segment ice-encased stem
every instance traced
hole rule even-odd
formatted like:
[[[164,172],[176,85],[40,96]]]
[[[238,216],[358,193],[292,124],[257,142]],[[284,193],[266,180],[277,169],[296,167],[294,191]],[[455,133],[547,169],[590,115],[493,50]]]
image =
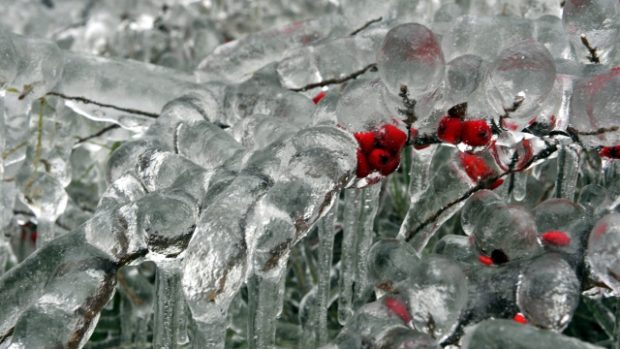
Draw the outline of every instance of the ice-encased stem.
[[[166,260],[157,262],[156,286],[155,293],[156,298],[154,318],[153,344],[155,348],[177,348],[179,343],[183,343],[183,333],[186,325],[184,312],[185,306],[182,295],[180,267],[179,261],[175,260]]]
[[[555,186],[555,198],[565,198],[571,200],[573,200],[575,194],[578,176],[579,166],[579,158],[577,153],[568,144],[562,144],[559,150],[557,162],[558,166],[557,171],[557,176]]]
[[[373,233],[373,224],[379,203],[380,186],[376,185],[361,189],[350,189],[345,192],[345,201],[343,209],[343,238],[340,269],[340,285],[338,304],[338,321],[344,325],[352,315],[356,306],[356,301],[360,299],[367,290],[367,269],[365,257],[372,243]]]
[[[251,349],[269,349],[274,348],[277,320],[282,308],[286,270],[286,264],[284,267],[268,277],[255,274],[250,277],[247,284],[248,290],[248,347]]]

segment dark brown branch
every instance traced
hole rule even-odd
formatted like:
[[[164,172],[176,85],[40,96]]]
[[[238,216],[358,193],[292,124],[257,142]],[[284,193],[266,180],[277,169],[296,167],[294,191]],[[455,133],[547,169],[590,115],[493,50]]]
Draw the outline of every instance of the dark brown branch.
[[[583,33],[580,37],[581,41],[582,44],[586,47],[589,52],[588,60],[593,63],[600,63],[600,60],[598,56],[597,49],[598,48],[593,47],[590,43],[586,36]]]
[[[117,106],[110,104],[103,103],[91,100],[87,98],[78,96],[68,96],[61,93],[55,92],[49,92],[45,95],[50,96],[54,96],[62,98],[62,99],[75,101],[87,104],[91,104],[106,108],[108,108],[123,112],[145,116],[151,118],[157,118],[159,114],[144,111],[131,108],[126,108]]]
[[[548,144],[548,146],[530,159],[522,168],[516,169],[510,169],[498,175],[486,179],[469,190],[461,196],[440,209],[415,228],[407,232],[405,237],[405,241],[409,241],[419,232],[425,227],[439,218],[441,214],[456,205],[465,200],[478,191],[489,188],[489,185],[504,177],[527,168],[537,161],[548,158],[551,155],[558,150],[557,146],[553,144]]]
[[[575,133],[578,135],[587,135],[585,136],[594,135],[598,135],[610,132],[615,132],[619,130],[620,130],[620,126],[611,126],[613,127],[601,128],[595,130],[583,131],[570,127],[570,131]]]
[[[92,139],[95,138],[99,137],[104,134],[112,130],[116,129],[120,127],[118,124],[112,124],[108,126],[107,126],[95,133],[90,135],[83,138],[79,138],[76,143],[78,144],[83,143]]]
[[[404,107],[403,109],[398,108],[398,112],[406,117],[404,121],[409,130],[413,123],[418,120],[415,114],[415,108],[417,101],[409,98],[408,89],[407,85],[401,85],[400,90],[399,97],[401,97],[402,103]]]
[[[380,17],[375,19],[370,20],[364,24],[364,25],[350,33],[350,36],[354,36],[367,28],[374,23],[380,22],[383,18],[384,17]]]
[[[301,92],[309,90],[314,88],[326,86],[334,84],[339,84],[354,79],[370,70],[375,71],[377,67],[377,63],[372,63],[360,70],[352,73],[342,78],[338,78],[328,79],[317,83],[313,83],[300,88],[290,89],[292,91],[297,92]]]

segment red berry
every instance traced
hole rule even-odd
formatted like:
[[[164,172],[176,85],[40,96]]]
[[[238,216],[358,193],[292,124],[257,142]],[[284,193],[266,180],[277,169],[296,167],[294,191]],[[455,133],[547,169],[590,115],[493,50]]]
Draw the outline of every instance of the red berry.
[[[464,121],[462,125],[461,140],[466,144],[472,146],[482,146],[487,145],[490,141],[492,137],[492,131],[490,127],[486,121],[481,119],[476,120],[472,120]]]
[[[493,261],[491,257],[484,255],[480,255],[478,258],[481,263],[487,266],[489,266],[493,265]]]
[[[489,189],[491,190],[495,189],[500,186],[504,183],[504,180],[500,178],[499,178],[489,185]]]
[[[369,156],[368,161],[371,167],[372,168],[378,170],[381,174],[386,175],[390,174],[398,167],[400,159],[398,155],[393,155],[386,150],[377,148],[372,151]]]
[[[476,155],[469,153],[460,153],[459,156],[461,163],[467,174],[471,179],[477,182],[487,178],[493,176],[493,171],[487,164],[484,159]]]
[[[571,239],[565,232],[559,231],[549,231],[542,234],[541,235],[542,242],[548,245],[561,246],[566,246],[571,243]]]
[[[375,147],[375,133],[373,132],[359,132],[354,134],[354,136],[357,140],[363,153],[364,152],[366,154],[370,153]]]
[[[438,126],[437,133],[438,138],[443,141],[448,143],[455,144],[459,143],[461,141],[461,137],[462,125],[463,123],[461,119],[456,117],[444,116],[440,121]]]
[[[312,100],[315,105],[319,103],[326,95],[326,92],[324,91],[322,91],[315,95]]]
[[[357,167],[356,174],[358,178],[363,178],[369,175],[371,171],[368,161],[363,153],[359,150],[357,150]]]
[[[382,128],[379,132],[377,138],[379,145],[383,148],[388,150],[394,154],[398,153],[402,150],[405,145],[407,141],[407,134],[400,129],[394,125],[386,124]]]
[[[513,318],[513,320],[519,323],[523,324],[527,324],[528,322],[528,321],[522,313],[517,313]]]
[[[384,303],[388,309],[399,317],[400,317],[403,322],[407,325],[412,319],[412,318],[405,304],[399,300],[388,296],[384,298]]]
[[[620,159],[620,145],[615,145],[617,146],[606,146],[601,148],[599,152],[600,157],[605,157],[615,159]]]

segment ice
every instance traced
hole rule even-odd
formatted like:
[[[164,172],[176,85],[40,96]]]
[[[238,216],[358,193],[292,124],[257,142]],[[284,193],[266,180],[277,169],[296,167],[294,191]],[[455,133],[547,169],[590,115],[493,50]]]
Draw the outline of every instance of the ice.
[[[370,130],[384,123],[388,123],[390,119],[388,109],[383,93],[388,91],[380,79],[369,80],[359,79],[349,84],[343,92],[337,104],[335,113],[338,119],[338,123],[352,132],[356,132]]]
[[[467,54],[472,54],[477,55],[488,61],[493,61],[501,50],[516,43],[533,37],[533,27],[528,20],[509,16],[503,17],[485,17],[469,15],[465,15],[454,20],[450,29],[442,38],[441,45],[445,58],[449,61],[459,56]]]
[[[206,169],[214,169],[224,164],[228,159],[233,157],[238,152],[244,152],[243,146],[235,141],[229,134],[225,132],[219,127],[208,121],[198,121],[196,122],[179,124],[176,128],[176,140],[175,147],[177,152],[185,158]]]
[[[562,246],[546,245],[544,249],[556,252],[561,252],[566,260],[574,267],[583,263],[583,256],[585,249],[585,245],[586,237],[589,232],[591,223],[583,207],[567,199],[548,199],[536,206],[533,210],[535,221],[540,235],[550,231],[560,231],[567,235],[570,239],[568,245]]]
[[[539,43],[533,40],[518,42],[501,51],[489,69],[489,76],[485,84],[485,89],[488,100],[493,109],[495,115],[504,115],[504,109],[510,108],[518,97],[524,99],[516,111],[510,113],[510,121],[515,123],[520,127],[524,127],[529,121],[533,113],[539,106],[552,89],[555,80],[556,72],[552,57],[547,49]]]
[[[587,62],[588,51],[581,41],[581,37],[585,36],[592,47],[596,48],[599,57],[602,63],[608,63],[609,57],[614,47],[618,34],[617,17],[620,12],[620,6],[616,1],[610,0],[590,0],[586,1],[570,0],[565,3],[562,18],[565,32],[569,37],[573,47],[579,60],[583,62]]]
[[[401,292],[409,307],[414,328],[433,337],[440,342],[448,338],[455,329],[468,301],[468,281],[462,270],[457,263],[441,256],[431,256],[422,260],[420,264],[413,268],[408,279],[395,284],[395,289]]]
[[[63,56],[61,50],[54,44],[45,40],[23,37],[9,34],[4,37],[10,38],[13,42],[17,56],[20,61],[18,68],[17,73],[12,80],[5,81],[6,84],[20,91],[20,96],[27,97],[27,100],[31,100],[41,97],[55,86],[60,80],[63,73]]]
[[[281,81],[284,86],[291,89],[299,89],[322,81],[342,78],[364,69],[375,62],[376,52],[379,48],[387,31],[386,27],[382,27],[362,32],[355,36],[342,38],[313,46],[308,46],[292,51],[283,59],[279,62],[277,70]]]
[[[154,316],[153,345],[160,348],[176,348],[180,344],[184,344],[188,341],[187,334],[187,315],[185,312],[185,302],[182,293],[180,264],[178,260],[163,260],[157,262],[156,287],[156,302],[154,312]]]
[[[531,257],[531,256],[541,252],[541,247],[537,238],[537,229],[535,220],[531,213],[526,209],[520,206],[502,205],[493,205],[486,210],[475,226],[472,234],[474,245],[481,254],[490,256],[495,260],[494,254],[497,254],[499,259],[503,262]]]
[[[316,294],[316,303],[314,308],[314,312],[311,316],[316,317],[313,319],[314,325],[314,346],[317,347],[326,344],[328,337],[328,328],[327,324],[328,310],[330,299],[331,273],[332,259],[334,247],[334,240],[336,233],[335,225],[336,221],[338,207],[336,202],[329,212],[318,222],[319,248],[318,267],[319,272],[317,289]]]
[[[532,324],[542,328],[552,330],[560,333],[567,327],[578,305],[581,286],[576,274],[569,264],[557,254],[552,253],[533,260],[526,268],[520,276],[517,291],[517,303],[521,311]]]
[[[620,259],[618,253],[619,249],[618,246],[620,242],[620,214],[616,213],[610,213],[597,221],[589,236],[588,245],[585,258],[588,265],[595,278],[604,283],[607,287],[611,288],[614,294],[618,294],[620,290]]]
[[[425,190],[412,195],[408,213],[399,230],[399,238],[409,240],[419,254],[440,226],[455,213],[463,204],[462,202],[445,208],[454,198],[462,195],[475,185],[465,172],[462,162],[458,159],[460,155],[453,147],[444,146],[436,151],[430,165],[429,173],[434,174]],[[437,220],[430,220],[436,212],[440,213]]]
[[[382,239],[375,243],[369,250],[367,259],[369,274],[369,280],[375,287],[380,288],[384,286],[391,287],[394,283],[402,281],[408,278],[412,269],[418,269],[419,259],[411,246],[397,239]]]
[[[218,47],[200,63],[199,68],[204,71],[210,80],[221,80],[233,82],[238,82],[248,79],[253,72],[270,63],[281,60],[286,51],[315,43],[343,30],[337,15],[332,15],[311,20],[294,22],[294,23],[250,35],[238,40],[230,42]]]
[[[566,1],[564,10],[556,0],[414,1],[249,1],[139,0],[117,4],[107,1],[47,0],[36,2],[0,0],[6,15],[0,21],[0,285],[0,348],[86,347],[179,348],[323,348],[588,347],[556,333],[561,331],[605,345],[614,340],[613,315],[605,308],[613,299],[600,300],[591,320],[583,316],[594,303],[576,304],[588,297],[617,295],[620,291],[616,230],[620,188],[618,113],[618,4],[608,0]],[[487,144],[439,144],[438,121],[448,114],[456,125],[477,120],[491,128]],[[365,176],[363,159],[377,148],[399,159],[392,171]],[[406,146],[395,150],[384,144],[389,129]],[[462,127],[459,139],[469,138]]]
[[[431,30],[422,25],[415,23],[408,23],[399,25],[391,29],[386,35],[382,46],[377,55],[377,63],[381,79],[393,95],[399,95],[401,85],[406,85],[411,94],[414,98],[437,89],[443,79],[445,67],[444,58],[439,41]]]
[[[467,201],[461,211],[461,225],[466,235],[472,235],[478,226],[479,222],[488,217],[494,208],[500,207],[504,206],[502,200],[495,192],[488,190],[481,190],[471,196]]]
[[[340,290],[338,302],[338,321],[345,324],[359,305],[359,301],[368,290],[367,280],[368,272],[365,256],[371,245],[373,232],[372,225],[378,208],[376,203],[381,189],[377,186],[372,186],[367,188],[347,191],[343,208],[343,244],[340,269],[343,276],[340,280]]]
[[[590,77],[585,77],[576,82],[570,105],[570,123],[581,132],[586,133],[580,137],[586,144],[593,145],[608,145],[620,143],[620,137],[618,132],[606,132],[596,133],[597,130],[618,126],[618,119],[617,117],[620,106],[618,105],[620,80],[620,71],[612,69]],[[586,134],[589,132],[594,132],[594,134]]]
[[[12,35],[5,31],[1,31],[0,34],[0,45],[2,53],[2,63],[0,67],[0,87],[5,87],[5,85],[13,81],[18,73],[18,61],[20,57],[13,43]]]
[[[535,20],[535,39],[546,47],[554,58],[569,59],[574,59],[575,54],[568,37],[563,28],[561,18],[551,15],[544,15]]]
[[[37,245],[39,247],[50,241],[55,237],[54,232],[54,223],[66,207],[68,200],[68,196],[58,179],[43,172],[34,172],[21,180],[19,196],[20,200],[27,205],[33,211],[39,222]]]
[[[573,338],[527,325],[523,325],[511,320],[504,320],[498,319],[484,321],[471,328],[469,328],[463,341],[463,348],[471,349],[476,348],[517,348],[540,349],[552,347],[560,347],[570,349],[590,349],[603,348]]]
[[[478,56],[470,54],[466,54],[455,58],[448,62],[446,68],[446,83],[447,93],[450,99],[457,103],[463,102],[476,90],[483,80],[486,70],[487,64],[483,59]]]

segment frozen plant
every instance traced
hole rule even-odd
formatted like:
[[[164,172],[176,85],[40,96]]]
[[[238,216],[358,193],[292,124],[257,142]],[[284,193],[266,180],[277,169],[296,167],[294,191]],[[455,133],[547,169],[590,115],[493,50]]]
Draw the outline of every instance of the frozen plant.
[[[244,1],[139,0],[126,2],[58,0],[0,2],[0,230],[0,349],[43,348],[575,348],[620,348],[620,135],[620,5],[616,0],[440,1]]]

